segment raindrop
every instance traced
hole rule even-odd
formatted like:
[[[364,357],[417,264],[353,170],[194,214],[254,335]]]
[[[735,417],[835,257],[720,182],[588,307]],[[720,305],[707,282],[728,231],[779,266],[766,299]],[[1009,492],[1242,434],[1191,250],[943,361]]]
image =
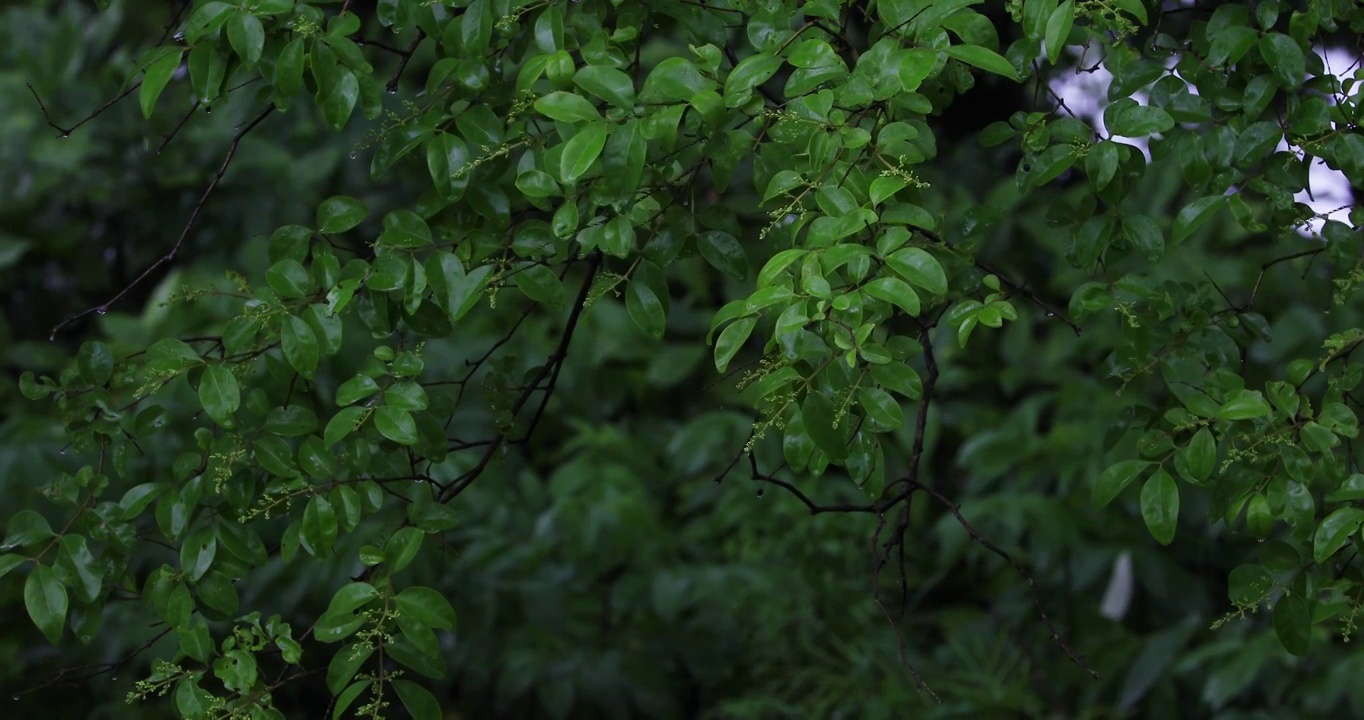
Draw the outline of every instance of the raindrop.
[[[63,455],[63,456],[67,454],[67,448],[63,448],[59,450],[59,455]]]
[[[1045,313],[1046,317],[1055,317],[1056,313],[1054,312],[1049,311]]]
[[[103,315],[107,314],[108,311],[106,307],[100,306],[95,309],[96,314],[103,316]]]
[[[68,131],[64,131],[59,135],[59,139],[65,139],[69,138],[71,133]]]
[[[397,88],[396,84],[389,84],[386,88],[386,92],[391,95],[397,94]]]
[[[722,480],[722,478],[721,477],[717,477],[712,481],[716,484],[721,484]]]
[[[762,499],[764,495],[764,490],[763,488],[759,488],[756,493],[756,497],[759,499]]]
[[[212,113],[212,109],[211,107],[206,105],[204,109],[205,113],[210,114]]]
[[[18,702],[20,698],[20,694],[15,694],[11,697],[14,702]]]

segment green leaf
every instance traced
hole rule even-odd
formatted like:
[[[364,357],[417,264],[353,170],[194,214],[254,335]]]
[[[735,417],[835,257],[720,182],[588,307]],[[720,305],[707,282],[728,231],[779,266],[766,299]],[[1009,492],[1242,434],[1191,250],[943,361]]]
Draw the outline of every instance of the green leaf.
[[[101,386],[108,382],[112,374],[113,366],[113,357],[107,345],[101,342],[84,342],[81,346],[77,356],[77,365],[82,377],[88,382],[96,386]]]
[[[28,561],[28,558],[15,554],[5,554],[0,556],[0,579],[11,571]]]
[[[6,535],[2,544],[5,550],[30,546],[38,542],[51,538],[54,534],[48,522],[42,515],[31,509],[25,509],[17,512],[9,518],[6,528]]]
[[[424,388],[417,382],[410,380],[404,380],[393,383],[385,392],[384,400],[386,405],[400,409],[414,412],[426,409],[429,405],[429,399]]]
[[[904,279],[934,295],[944,295],[947,291],[947,280],[944,270],[935,258],[925,250],[914,247],[908,247],[896,251],[884,259],[887,265]]]
[[[747,102],[755,88],[769,80],[780,68],[783,62],[781,58],[766,54],[757,54],[748,57],[738,63],[726,78],[723,94],[725,105],[731,108],[736,108]]]
[[[1061,52],[1066,40],[1070,34],[1073,25],[1075,10],[1075,0],[1066,0],[1050,13],[1045,28],[1044,38],[1048,61],[1054,65],[1061,56]]]
[[[1260,391],[1243,390],[1238,391],[1218,409],[1217,416],[1226,420],[1243,420],[1252,419],[1268,415],[1273,411]]]
[[[748,316],[739,319],[729,325],[722,331],[715,344],[714,356],[717,372],[724,373],[733,357],[744,345],[756,324],[757,316]]]
[[[395,210],[384,217],[383,230],[378,239],[378,244],[384,247],[407,250],[413,250],[427,247],[433,243],[433,237],[430,228],[422,217],[409,210]]]
[[[355,616],[354,612],[379,597],[379,592],[370,584],[363,582],[353,582],[339,589],[333,596],[326,611],[316,624],[314,630],[315,637],[322,642],[334,642],[345,638],[358,629],[364,622],[364,618]]]
[[[260,59],[264,45],[265,35],[263,26],[258,18],[248,13],[242,12],[236,12],[227,20],[227,34],[231,45],[246,67],[253,67]]]
[[[920,377],[914,369],[902,362],[891,362],[886,364],[873,365],[870,372],[874,381],[912,401],[921,399],[923,385]]]
[[[715,83],[702,75],[691,60],[681,57],[669,57],[658,63],[650,72],[646,78],[640,93],[640,101],[647,103],[686,102],[703,90],[710,89]]]
[[[207,572],[211,566],[216,556],[217,546],[217,539],[212,526],[204,525],[192,532],[183,542],[180,549],[181,570],[185,573],[190,582],[198,582]]]
[[[1180,505],[1178,487],[1168,472],[1162,468],[1156,470],[1143,486],[1140,498],[1141,515],[1153,537],[1162,545],[1169,545],[1175,537]]]
[[[1152,463],[1140,460],[1123,460],[1109,467],[1096,479],[1093,489],[1092,502],[1095,507],[1104,507],[1120,494],[1127,486],[1149,467]]]
[[[229,11],[237,10],[226,2],[209,2],[204,4],[191,13],[184,27],[185,42],[195,46],[202,37],[215,32],[229,19]]]
[[[1189,238],[1192,234],[1221,208],[1225,201],[1225,195],[1218,194],[1201,198],[1190,203],[1180,210],[1175,219],[1172,232],[1172,243],[1178,244]]]
[[[1108,131],[1113,135],[1135,138],[1141,138],[1156,133],[1168,132],[1175,127],[1174,118],[1164,109],[1148,105],[1141,105],[1131,98],[1123,98],[1105,108],[1103,119]]]
[[[1223,67],[1236,64],[1256,44],[1259,34],[1249,27],[1238,25],[1226,28],[1216,33],[1211,39],[1207,56],[1207,63],[1213,67]]]
[[[317,94],[317,103],[327,122],[333,130],[340,131],[346,124],[359,98],[360,88],[357,78],[349,68],[336,68],[331,74],[325,75],[327,82],[319,82]],[[314,67],[316,75],[316,56],[314,56]]]
[[[473,158],[466,143],[462,138],[450,133],[439,133],[431,137],[427,145],[426,158],[429,171],[439,192],[451,200],[459,199],[467,189],[472,173]]]
[[[411,563],[419,551],[425,536],[423,532],[417,528],[410,526],[405,526],[393,533],[385,544],[384,554],[392,572],[398,572]]]
[[[295,4],[295,0],[252,0],[248,6],[255,15],[262,16],[268,16],[285,14],[293,10]]]
[[[150,118],[154,110],[157,101],[180,64],[184,49],[179,47],[160,47],[152,51],[144,63],[145,69],[142,84],[139,90],[139,102],[144,118]]]
[[[374,651],[374,646],[360,643],[355,643],[342,648],[335,653],[328,666],[326,677],[327,688],[334,694],[339,693],[351,680],[359,669],[372,655]]]
[[[332,714],[332,720],[340,720],[347,715],[347,711],[362,692],[369,688],[373,680],[365,679],[351,684],[337,693]]]
[[[838,461],[847,457],[848,433],[846,416],[841,423],[836,414],[836,410],[831,400],[818,391],[810,390],[806,394],[801,410],[805,430],[817,448],[832,460]]]
[[[176,629],[180,647],[188,656],[202,663],[207,663],[213,657],[214,648],[207,624],[203,618],[197,618],[187,626]],[[178,702],[180,693],[177,687],[177,700]]]
[[[281,477],[296,477],[299,473],[293,458],[293,451],[289,444],[280,438],[272,435],[268,435],[258,438],[253,445],[253,457],[266,471]]]
[[[586,121],[598,122],[602,120],[601,114],[591,102],[577,94],[561,91],[555,91],[536,100],[533,107],[543,115],[557,121],[571,123]]]
[[[1096,144],[1090,149],[1085,161],[1086,173],[1090,181],[1091,186],[1096,192],[1106,188],[1115,176],[1119,160],[1118,145],[1109,139]]]
[[[322,202],[317,209],[316,222],[319,232],[330,234],[342,233],[354,228],[362,222],[368,213],[364,203],[356,198],[345,196],[333,196]]]
[[[697,248],[703,257],[711,266],[736,279],[744,279],[748,272],[748,259],[743,247],[734,236],[722,231],[714,230],[699,234],[696,239]]]
[[[235,427],[234,415],[240,404],[240,387],[235,375],[221,363],[207,366],[199,384],[199,399],[207,414],[220,426],[230,429]]]
[[[1145,25],[1149,23],[1147,12],[1144,4],[1146,0],[1115,0],[1115,4],[1118,8],[1127,13],[1137,20],[1139,25]]]
[[[512,276],[519,289],[531,299],[552,309],[558,309],[564,305],[565,299],[562,281],[549,267],[537,264],[531,264],[523,267]]]
[[[1264,161],[1284,137],[1283,131],[1276,122],[1268,121],[1253,123],[1238,136],[1234,156],[1234,160],[1237,165],[1242,167],[1255,165]]]
[[[565,143],[560,160],[560,179],[567,184],[576,183],[591,167],[596,161],[604,148],[609,128],[605,122],[594,122],[584,126],[571,138]]]
[[[1312,615],[1307,603],[1298,595],[1291,593],[1284,593],[1275,605],[1273,613],[1273,623],[1276,634],[1286,651],[1298,657],[1306,655],[1310,645],[1312,630]]]
[[[666,326],[666,314],[662,302],[649,286],[636,277],[631,280],[627,287],[625,301],[627,312],[638,327],[651,337],[659,340],[663,337]]]
[[[55,645],[61,640],[68,610],[68,597],[66,589],[50,566],[36,564],[25,581],[23,593],[25,607],[34,624],[49,642]]]
[[[296,437],[309,434],[315,430],[318,423],[316,415],[308,408],[297,405],[292,405],[288,407],[277,407],[271,410],[266,418],[265,427],[271,433],[285,437]]]
[[[986,48],[974,45],[955,45],[942,49],[948,56],[952,58],[994,74],[1016,81],[1022,81],[1017,70],[1007,59],[995,52]]]
[[[405,589],[395,596],[395,604],[400,612],[431,628],[443,630],[453,630],[455,621],[455,612],[447,599],[433,588],[422,586],[413,586]]]
[[[373,395],[379,391],[379,385],[371,378],[365,375],[357,375],[339,386],[336,392],[335,402],[341,406],[351,405]]]
[[[1256,565],[1240,565],[1233,569],[1228,575],[1228,597],[1233,604],[1239,607],[1250,607],[1256,605],[1264,599],[1274,587],[1274,579],[1264,567]]]
[[[314,557],[325,557],[329,555],[336,540],[338,529],[338,523],[334,508],[324,493],[313,494],[305,508],[300,529],[300,541],[305,550]]]
[[[625,110],[633,110],[635,102],[635,90],[633,82],[627,74],[614,68],[597,65],[587,65],[578,70],[574,78],[574,83],[579,87],[597,97]]]
[[[1209,479],[1214,469],[1216,458],[1216,445],[1212,433],[1207,427],[1202,427],[1194,435],[1187,447],[1183,448],[1178,452],[1183,453],[1185,460],[1185,465],[1193,479],[1199,482],[1204,482]]]
[[[330,447],[339,442],[356,430],[367,420],[372,409],[367,407],[345,407],[338,411],[327,424],[323,434],[323,439],[325,446]]]
[[[416,683],[403,679],[393,680],[393,686],[412,720],[439,720],[443,717],[439,702],[432,693]]]
[[[375,409],[374,420],[375,426],[382,435],[392,441],[404,445],[414,445],[419,441],[416,424],[410,412],[392,407],[383,406]]]
[[[285,319],[280,335],[283,354],[290,365],[304,377],[311,379],[317,367],[320,353],[317,337],[311,327],[301,318],[291,315]]]
[[[280,53],[275,65],[273,80],[278,93],[286,97],[291,97],[299,93],[303,87],[303,75],[305,63],[305,40],[299,36],[287,43]]]
[[[899,307],[907,314],[911,316],[918,316],[921,309],[920,299],[915,291],[905,282],[893,277],[880,277],[863,286],[862,290],[873,297],[880,299]]]
[[[1335,510],[1322,520],[1315,533],[1313,547],[1314,561],[1319,564],[1323,564],[1348,543],[1353,535],[1364,521],[1364,510],[1352,507],[1342,507]]]
[[[1156,263],[1163,257],[1165,248],[1164,236],[1157,224],[1152,218],[1146,215],[1134,213],[1123,216],[1121,223],[1122,230],[1134,250],[1149,262]]]
[[[888,393],[878,388],[870,387],[862,387],[858,389],[860,403],[867,415],[885,428],[891,430],[901,428],[904,423],[904,413],[899,403]]]
[[[1261,55],[1279,85],[1285,89],[1294,90],[1302,85],[1306,72],[1305,55],[1298,42],[1285,34],[1274,32],[1267,32],[1260,38],[1258,46]]]
[[[306,296],[311,289],[312,277],[299,261],[287,258],[278,261],[266,271],[266,282],[282,299],[297,299]]]

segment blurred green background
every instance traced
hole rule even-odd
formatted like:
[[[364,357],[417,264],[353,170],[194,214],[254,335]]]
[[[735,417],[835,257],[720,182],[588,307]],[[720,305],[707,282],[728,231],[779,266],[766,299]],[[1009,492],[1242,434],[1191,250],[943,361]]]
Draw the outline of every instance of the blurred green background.
[[[1254,542],[1203,522],[1196,497],[1186,497],[1185,524],[1173,546],[1156,546],[1131,500],[1097,511],[1090,508],[1088,479],[1102,468],[1103,447],[1093,419],[1129,405],[1099,371],[1116,330],[1099,325],[1080,337],[1036,311],[994,336],[975,339],[969,355],[942,343],[942,375],[927,474],[983,535],[1017,559],[1035,579],[1037,596],[1068,647],[1103,676],[1096,680],[1070,660],[1042,621],[1028,582],[926,497],[914,498],[905,548],[879,572],[880,609],[872,593],[879,548],[899,517],[809,512],[783,489],[755,485],[744,462],[717,482],[743,445],[753,418],[732,404],[734,383],[716,378],[700,338],[727,292],[697,263],[666,343],[649,342],[610,295],[593,306],[559,386],[556,414],[533,450],[458,499],[461,526],[447,537],[447,553],[415,569],[417,579],[446,591],[459,616],[457,631],[444,639],[452,672],[429,686],[449,704],[449,718],[614,717],[685,718],[1211,717],[1240,718],[1364,716],[1364,654],[1321,636],[1305,659],[1285,655],[1262,615],[1208,628],[1228,611],[1226,573],[1258,552]],[[257,279],[266,268],[265,239],[280,224],[308,221],[321,198],[345,193],[379,206],[412,196],[419,160],[371,181],[364,137],[375,125],[358,119],[340,136],[329,132],[308,107],[274,114],[249,136],[178,257],[103,314],[89,315],[49,340],[50,329],[68,316],[105,302],[171,248],[239,126],[261,105],[250,86],[176,130],[189,104],[187,82],[173,81],[155,118],[143,121],[133,100],[118,103],[65,138],[48,126],[28,82],[61,127],[73,124],[122,91],[142,51],[160,39],[175,3],[120,3],[96,13],[88,2],[40,0],[3,5],[0,19],[0,507],[49,509],[36,489],[56,472],[73,469],[54,410],[17,394],[19,372],[58,373],[84,339],[102,339],[123,356],[160,337],[192,335],[224,317],[212,298],[185,303],[184,294],[235,271]],[[123,698],[161,645],[133,654],[161,630],[141,623],[135,597],[108,605],[100,634],[88,646],[50,647],[28,621],[14,576],[0,582],[0,681],[10,717],[170,718],[163,701],[128,706]],[[1062,244],[1038,205],[1020,206],[1005,154],[975,142],[979,129],[1029,105],[1032,96],[984,83],[939,123],[938,211],[976,236],[983,257],[1019,276],[1037,278],[1035,290],[1062,308],[1084,275],[1026,249]],[[245,605],[299,619],[314,617],[353,567],[276,563],[239,589]],[[1279,363],[1318,328],[1320,298],[1303,295],[1298,269],[1272,269],[1261,291],[1275,316],[1276,343],[1259,347],[1252,363]],[[427,350],[427,362],[458,367],[498,338],[515,313],[491,313]],[[317,678],[288,686],[275,699],[293,718],[323,717],[328,695]],[[1162,213],[1172,204],[1178,166],[1158,157],[1136,201]],[[1234,286],[1253,280],[1260,259],[1246,254],[1188,268]],[[419,53],[390,102],[395,110],[417,93],[431,59]],[[524,358],[551,351],[550,329],[530,328],[509,350]],[[825,502],[860,500],[855,488],[829,480],[806,491]],[[920,690],[901,660],[897,629],[909,661],[942,702]],[[150,473],[177,449],[148,447]],[[393,58],[377,50],[370,58],[390,73]],[[329,374],[347,377],[345,352]],[[1244,242],[1229,223],[1223,239]]]

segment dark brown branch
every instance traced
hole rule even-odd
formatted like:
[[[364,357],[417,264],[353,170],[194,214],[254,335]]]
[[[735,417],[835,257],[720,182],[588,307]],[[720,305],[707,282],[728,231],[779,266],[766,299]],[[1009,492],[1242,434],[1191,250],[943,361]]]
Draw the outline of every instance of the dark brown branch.
[[[1043,604],[1035,581],[1031,575],[1012,555],[981,535],[961,513],[958,505],[932,487],[913,479],[910,483],[914,490],[925,492],[939,502],[954,516],[958,523],[976,542],[1003,559],[1028,583],[1038,613],[1051,637],[1074,664],[1083,669],[1096,679],[1101,677],[1099,673],[1091,668],[1071,650],[1054,625]]]
[[[519,414],[532,395],[553,369],[567,358],[569,347],[586,304],[586,300],[602,262],[600,253],[593,252],[579,292],[566,323],[564,331],[559,343],[536,375],[526,386],[512,404],[511,413],[513,417]],[[498,452],[509,440],[506,434],[502,434],[488,444],[487,449],[473,468],[463,474],[437,495],[436,502],[447,502],[457,496],[470,486],[484,471]],[[525,435],[519,442],[528,442],[543,409],[554,389],[554,382],[551,378],[550,385],[544,389],[545,395],[537,412]]]
[[[559,345],[513,406],[513,415],[517,414],[549,371],[548,385],[544,388],[540,403],[530,421],[524,436],[516,443],[525,443],[529,441],[540,421],[556,386],[560,370],[567,356],[568,347],[575,330],[597,272],[603,260],[599,253],[595,253],[589,262],[589,267]]]
[[[184,114],[171,131],[171,132],[164,137],[163,141],[156,150],[156,154],[160,155],[173,139],[177,136],[201,105],[202,100],[195,100],[190,109]]]
[[[54,122],[51,115],[38,94],[34,86],[30,81],[26,84],[42,112],[46,124],[59,132],[59,136],[64,138],[68,137],[76,130],[85,124],[91,121],[118,102],[132,93],[142,85],[140,79],[117,96],[106,102],[88,115],[69,128],[65,128]]]
[[[402,60],[392,79],[388,83],[386,88],[389,93],[393,93],[397,91],[399,81],[412,57],[426,36],[424,31],[418,30],[417,35],[406,51],[402,55]]]
[[[880,565],[877,564],[877,555],[876,546],[881,532],[885,524],[885,516],[881,515],[877,529],[871,540],[871,546],[874,568],[872,574],[872,596],[875,604],[887,621],[891,628],[896,641],[897,649],[901,662],[907,669],[919,689],[928,693],[935,702],[941,703],[941,699],[927,684],[917,670],[909,660],[907,644],[897,624],[880,599],[879,590]],[[888,554],[890,544],[897,544],[903,547],[903,528],[898,528],[896,534],[900,540],[891,542],[886,549]],[[904,514],[908,518],[908,511]]]
[[[129,284],[104,303],[68,317],[52,329],[49,339],[55,339],[56,335],[61,329],[75,321],[94,313],[102,314],[145,280],[160,267],[174,260],[189,234],[196,224],[208,200],[216,189],[234,158],[240,144],[247,134],[260,124],[273,111],[273,106],[267,106],[244,125],[234,137],[224,158],[213,178],[193,208],[189,218],[171,249],[147,268]]]

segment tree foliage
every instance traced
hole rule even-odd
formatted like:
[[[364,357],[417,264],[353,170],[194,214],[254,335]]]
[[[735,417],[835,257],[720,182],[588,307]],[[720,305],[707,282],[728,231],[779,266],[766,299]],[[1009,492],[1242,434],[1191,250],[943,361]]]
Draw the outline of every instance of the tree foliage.
[[[153,12],[106,0],[98,13],[68,3],[6,12],[37,38],[2,88],[36,143],[4,212],[16,229],[0,246],[28,319],[57,313],[50,335],[14,312],[17,389],[3,457],[40,487],[7,520],[0,573],[39,637],[96,671],[137,668],[127,699],[190,718],[361,717],[441,718],[450,707],[483,715],[715,717],[1063,714],[1090,717],[1280,705],[1296,716],[1364,709],[1364,695],[1346,682],[1363,657],[1346,647],[1360,603],[1364,478],[1357,459],[1361,259],[1357,211],[1319,215],[1304,202],[1315,164],[1364,181],[1357,80],[1323,59],[1364,32],[1364,10],[1345,0],[1177,5],[1131,0],[877,0],[377,0],[195,0]],[[1049,80],[1100,71],[1111,76],[1100,123],[1075,115]],[[119,224],[111,272],[80,245],[96,225]],[[60,121],[71,107],[100,108],[77,125]],[[41,210],[57,196],[72,208],[62,220]]]

